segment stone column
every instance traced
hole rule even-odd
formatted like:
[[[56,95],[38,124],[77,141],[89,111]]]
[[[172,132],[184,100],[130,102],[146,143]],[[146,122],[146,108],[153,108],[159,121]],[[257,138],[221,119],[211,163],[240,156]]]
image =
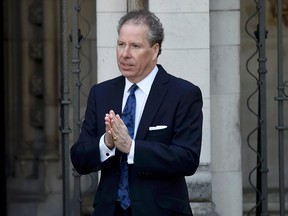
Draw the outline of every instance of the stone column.
[[[211,58],[211,82],[211,152],[212,188],[212,198],[217,214],[224,216],[242,216],[242,183],[241,160],[240,112],[239,108],[240,98],[240,67],[239,63],[240,47],[240,0],[210,0],[210,38],[211,50],[210,54]]]
[[[211,173],[210,168],[211,158],[210,154],[211,150],[210,141],[210,61],[209,30],[209,0],[183,0],[181,1],[149,1],[149,9],[157,15],[161,20],[163,24],[165,33],[165,38],[163,44],[163,51],[159,57],[159,63],[163,65],[169,72],[176,76],[186,79],[199,86],[202,90],[204,106],[203,107],[204,120],[203,125],[203,138],[200,165],[196,173],[192,176],[186,177],[191,205],[194,215],[214,215],[214,209],[211,196]]]
[[[55,55],[57,52],[56,46],[57,38],[57,25],[55,25],[57,22],[57,15],[51,15],[57,12],[56,2],[49,0],[43,0],[43,8],[46,8],[43,11],[43,29],[44,33],[43,44],[43,51],[44,53],[43,60],[44,92],[44,97],[45,117],[44,121],[45,151],[43,155],[42,154],[42,159],[49,160],[55,160],[59,158],[58,145],[58,137],[59,133],[58,116],[58,79],[57,72],[58,72],[57,57],[59,56]]]
[[[148,2],[150,1],[146,0],[127,0],[127,5],[128,11],[130,11],[136,9],[144,8],[148,8]]]

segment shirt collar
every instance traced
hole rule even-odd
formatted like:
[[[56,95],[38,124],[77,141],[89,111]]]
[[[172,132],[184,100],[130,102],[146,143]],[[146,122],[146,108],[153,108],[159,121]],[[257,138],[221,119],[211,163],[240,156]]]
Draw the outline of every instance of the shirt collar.
[[[142,80],[140,82],[136,83],[139,88],[140,89],[147,95],[149,94],[152,84],[157,74],[158,70],[157,64],[152,71]],[[125,93],[129,91],[130,87],[135,83],[131,83],[126,77],[125,80],[125,87],[124,91]]]

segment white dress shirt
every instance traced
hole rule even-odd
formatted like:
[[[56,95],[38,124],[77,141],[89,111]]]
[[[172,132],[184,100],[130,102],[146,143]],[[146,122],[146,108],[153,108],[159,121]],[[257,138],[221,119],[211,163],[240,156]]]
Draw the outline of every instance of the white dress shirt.
[[[156,65],[155,67],[148,76],[138,83],[136,83],[138,87],[138,88],[135,92],[136,102],[135,121],[134,136],[132,139],[132,144],[127,159],[128,164],[132,164],[134,163],[135,141],[134,139],[136,135],[140,120],[150,91],[153,82],[155,78],[158,71],[158,67]],[[104,139],[105,134],[101,137],[99,145],[100,149],[100,157],[102,162],[106,160],[110,157],[115,155],[115,150],[116,150],[115,146],[111,151],[105,144]],[[122,112],[123,110],[125,105],[128,97],[129,95],[129,90],[133,83],[129,82],[126,78],[125,81],[125,85],[123,98],[122,107]]]

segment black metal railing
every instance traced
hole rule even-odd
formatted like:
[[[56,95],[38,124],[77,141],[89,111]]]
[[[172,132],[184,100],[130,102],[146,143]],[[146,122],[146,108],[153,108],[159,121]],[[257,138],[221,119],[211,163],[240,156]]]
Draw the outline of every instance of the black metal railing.
[[[69,154],[69,135],[71,131],[69,127],[69,106],[70,102],[69,98],[69,94],[68,63],[68,46],[67,39],[68,35],[67,28],[68,19],[67,6],[67,0],[60,0],[60,27],[61,59],[61,75],[60,92],[61,96],[60,100],[61,106],[61,113],[60,111],[61,123],[60,129],[61,131],[62,162],[63,184],[62,182],[63,188],[63,216],[70,216],[70,180],[69,163],[70,159]]]
[[[250,95],[247,100],[247,106],[249,110],[257,119],[256,127],[248,134],[247,139],[248,146],[257,155],[257,164],[251,171],[249,174],[249,183],[256,193],[256,204],[249,210],[248,215],[254,214],[263,216],[265,215],[269,215],[268,204],[268,184],[267,180],[268,175],[267,160],[267,117],[266,72],[267,74],[266,65],[267,60],[266,55],[265,41],[268,33],[266,27],[265,0],[261,0],[257,1],[253,0],[255,4],[255,11],[247,20],[245,27],[246,32],[255,42],[256,48],[246,62],[246,70],[255,80],[256,86],[254,91]],[[277,85],[278,95],[274,98],[278,103],[278,112],[276,117],[278,118],[278,125],[275,127],[278,131],[278,142],[279,188],[279,216],[285,216],[285,165],[284,159],[285,157],[285,144],[284,133],[288,128],[287,123],[285,126],[285,112],[284,103],[288,101],[288,95],[285,91],[288,87],[288,82],[284,81],[283,62],[283,13],[283,4],[282,0],[277,0],[277,64],[278,86]],[[257,55],[258,57],[258,68],[257,75],[250,70],[250,64]],[[253,35],[248,27],[252,19],[254,19],[257,18],[257,28]],[[258,110],[254,111],[250,103],[251,99],[258,96]],[[253,147],[251,143],[251,136],[257,133],[257,148]],[[256,172],[256,184],[252,179],[252,174]]]
[[[288,89],[288,81],[284,81],[283,62],[283,47],[284,49],[283,42],[283,4],[282,0],[278,0],[277,3],[277,60],[278,88],[277,86],[278,94],[276,98],[275,98],[278,103],[278,125],[275,127],[278,131],[278,144],[279,178],[279,200],[280,208],[279,210],[280,216],[284,216],[285,214],[285,166],[284,157],[285,159],[284,138],[284,132],[288,129],[288,125],[285,125],[284,112],[285,111],[284,107],[284,103],[288,101],[288,95],[285,91],[285,88]]]

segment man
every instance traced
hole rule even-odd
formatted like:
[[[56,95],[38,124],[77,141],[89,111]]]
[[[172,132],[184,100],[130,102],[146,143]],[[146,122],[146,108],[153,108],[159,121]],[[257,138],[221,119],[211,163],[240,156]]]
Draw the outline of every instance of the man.
[[[117,55],[118,66],[122,75],[113,79],[103,82],[92,87],[89,96],[84,120],[79,139],[71,148],[71,159],[74,167],[81,175],[101,170],[101,177],[94,202],[94,216],[116,216],[120,215],[145,216],[177,216],[192,215],[189,200],[185,176],[193,175],[198,167],[201,147],[202,131],[202,95],[200,89],[192,83],[168,74],[162,66],[157,63],[157,59],[161,52],[161,48],[164,37],[164,31],[159,19],[152,13],[146,10],[136,10],[128,13],[120,19],[118,26]],[[126,104],[130,103],[130,108],[133,118],[126,115]],[[124,178],[123,163],[128,167],[128,180]],[[122,203],[121,188],[128,189],[123,192],[126,204]],[[121,186],[124,182],[129,185]]]

